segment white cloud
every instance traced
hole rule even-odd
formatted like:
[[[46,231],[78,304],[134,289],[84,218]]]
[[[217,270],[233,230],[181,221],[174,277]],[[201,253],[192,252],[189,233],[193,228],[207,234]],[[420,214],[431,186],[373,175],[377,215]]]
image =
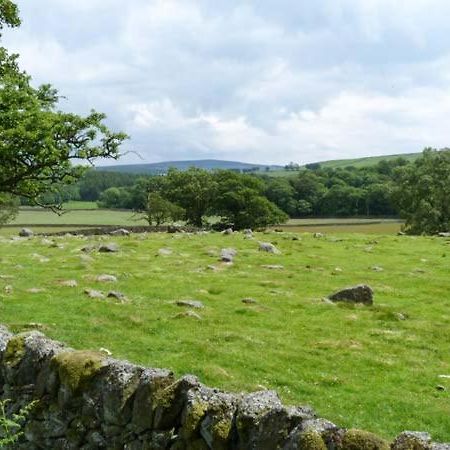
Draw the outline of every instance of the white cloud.
[[[246,2],[230,0],[130,0],[124,3],[117,0],[42,0],[38,2],[18,0],[23,15],[23,27],[5,33],[5,45],[21,54],[21,63],[37,82],[53,82],[67,98],[62,107],[85,113],[92,107],[107,113],[113,126],[127,131],[132,137],[127,149],[135,149],[148,161],[164,159],[225,158],[265,163],[306,162],[325,159],[418,151],[424,146],[448,146],[447,118],[450,107],[450,45],[446,33],[450,4],[441,0],[411,0],[407,2],[393,2],[389,0],[326,0],[319,2],[297,2],[293,0]],[[124,162],[132,162],[134,157],[131,153]]]

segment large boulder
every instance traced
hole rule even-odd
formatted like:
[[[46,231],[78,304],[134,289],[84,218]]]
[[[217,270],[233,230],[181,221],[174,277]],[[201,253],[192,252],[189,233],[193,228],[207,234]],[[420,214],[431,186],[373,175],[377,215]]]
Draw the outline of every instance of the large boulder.
[[[362,284],[352,287],[345,288],[336,292],[328,297],[328,299],[334,302],[339,302],[339,301],[351,303],[362,303],[368,305],[373,305],[373,296],[374,294],[372,288],[367,285]]]
[[[224,262],[233,262],[234,257],[236,256],[237,252],[235,249],[231,248],[225,248],[221,250],[220,260]]]

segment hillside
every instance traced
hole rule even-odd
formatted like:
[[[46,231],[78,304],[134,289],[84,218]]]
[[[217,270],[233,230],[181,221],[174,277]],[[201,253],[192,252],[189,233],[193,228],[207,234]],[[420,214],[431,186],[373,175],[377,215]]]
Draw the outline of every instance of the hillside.
[[[243,171],[255,169],[258,172],[266,172],[268,166],[270,170],[280,170],[284,168],[282,166],[257,164],[220,160],[208,159],[206,160],[168,161],[164,162],[144,164],[120,165],[108,166],[100,166],[96,168],[101,171],[109,171],[146,174],[155,173],[165,173],[170,168],[175,168],[179,170],[185,170],[191,167],[195,167],[207,170],[215,170],[219,169],[230,170],[239,170]]]
[[[185,170],[191,167],[195,167],[207,170],[216,170],[220,169],[227,170],[236,170],[260,173],[268,173],[273,176],[284,176],[292,174],[292,171],[286,171],[283,165],[270,165],[246,163],[235,161],[209,159],[205,160],[169,161],[155,163],[105,166],[98,166],[96,170],[103,171],[142,174],[155,174],[166,173],[169,168],[175,168],[179,170]],[[407,154],[397,154],[358,158],[323,161],[318,162],[322,167],[337,168],[350,166],[361,167],[376,165],[380,160],[388,160],[395,159],[400,157],[412,161],[421,155],[421,153],[411,153]]]
[[[390,160],[398,158],[403,158],[412,161],[418,158],[422,153],[421,152],[417,153],[399,154],[377,156],[351,159],[332,160],[320,162],[321,167],[337,168],[350,166],[359,167],[357,168],[363,167],[370,166],[374,165],[378,163],[382,160]]]

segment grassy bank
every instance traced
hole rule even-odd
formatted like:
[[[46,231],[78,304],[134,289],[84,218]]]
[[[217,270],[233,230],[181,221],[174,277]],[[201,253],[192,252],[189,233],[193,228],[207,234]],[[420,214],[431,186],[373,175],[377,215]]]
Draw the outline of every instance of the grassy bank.
[[[208,384],[235,391],[275,388],[287,403],[312,405],[321,415],[344,426],[364,428],[390,438],[405,429],[427,430],[438,440],[450,440],[450,380],[438,375],[450,375],[450,288],[448,262],[450,254],[448,241],[436,238],[350,234],[341,233],[314,239],[311,233],[299,234],[300,240],[293,240],[293,233],[257,234],[256,240],[244,240],[241,234],[173,235],[159,234],[114,238],[122,250],[116,254],[91,253],[87,258],[79,248],[106,238],[56,238],[59,248],[40,238],[16,241],[0,239],[0,305],[3,321],[16,331],[27,328],[31,322],[41,324],[45,333],[76,348],[109,348],[114,356],[150,366],[172,368],[177,374],[192,373]],[[375,290],[375,307],[336,306],[321,299],[339,287],[368,282]],[[117,305],[114,301],[90,299],[83,292],[85,288],[122,291],[129,299],[129,303]],[[195,299],[203,302],[206,308],[196,311],[202,318],[176,316],[185,310],[172,302],[182,299]],[[219,249],[232,246],[238,250],[234,265],[226,266],[218,261]],[[257,241],[271,241],[281,249],[281,256],[259,252]],[[119,281],[106,285],[95,281],[95,276],[105,273],[115,275]],[[79,286],[72,288],[59,286],[59,280],[75,279]],[[172,254],[162,257],[157,251],[162,248],[172,249]],[[254,298],[258,303],[248,305],[241,302],[244,297]],[[280,265],[284,268],[270,269],[264,265]],[[30,288],[44,289],[34,294]],[[436,390],[440,384],[447,390]]]

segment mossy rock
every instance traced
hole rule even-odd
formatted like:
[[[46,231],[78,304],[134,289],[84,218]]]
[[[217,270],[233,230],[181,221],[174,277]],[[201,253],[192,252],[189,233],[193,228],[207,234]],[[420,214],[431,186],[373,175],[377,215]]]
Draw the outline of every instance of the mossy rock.
[[[8,341],[7,346],[5,350],[4,357],[5,362],[8,366],[13,367],[19,364],[24,356],[26,352],[25,336],[18,335],[13,337]]]
[[[53,358],[53,364],[55,364],[58,371],[61,383],[69,387],[72,391],[76,391],[94,377],[105,365],[106,356],[103,353],[91,351],[71,351],[60,353]]]
[[[346,432],[342,441],[342,450],[390,450],[390,446],[385,440],[374,434],[366,431],[355,429],[351,429]]]
[[[310,430],[300,435],[298,444],[300,450],[328,450],[321,436],[316,430]]]

